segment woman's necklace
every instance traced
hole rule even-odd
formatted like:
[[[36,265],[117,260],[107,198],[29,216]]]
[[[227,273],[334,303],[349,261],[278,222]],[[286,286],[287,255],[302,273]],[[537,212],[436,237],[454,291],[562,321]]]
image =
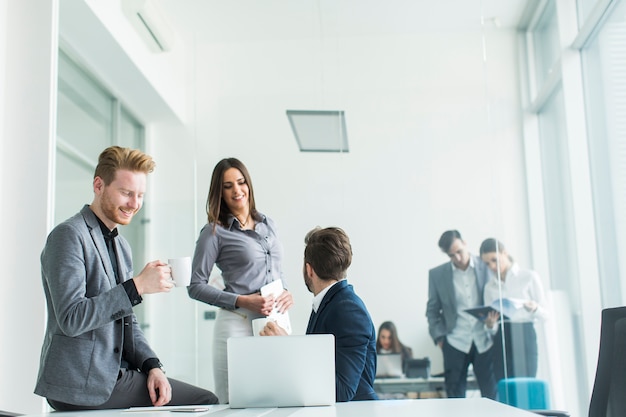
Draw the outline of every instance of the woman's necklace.
[[[241,226],[244,227],[246,226],[250,217],[250,214],[248,213],[243,221],[237,217],[238,220]]]

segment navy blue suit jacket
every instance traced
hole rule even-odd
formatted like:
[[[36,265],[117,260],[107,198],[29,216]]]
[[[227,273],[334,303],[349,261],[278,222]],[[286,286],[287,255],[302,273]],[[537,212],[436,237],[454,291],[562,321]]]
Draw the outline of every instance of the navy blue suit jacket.
[[[374,326],[364,303],[355,293],[352,286],[348,284],[346,280],[341,280],[330,288],[321,303],[317,313],[312,312],[307,329],[306,334],[334,334],[335,341],[336,401],[341,402],[359,400],[369,400],[378,399],[373,387],[376,370],[376,338]]]

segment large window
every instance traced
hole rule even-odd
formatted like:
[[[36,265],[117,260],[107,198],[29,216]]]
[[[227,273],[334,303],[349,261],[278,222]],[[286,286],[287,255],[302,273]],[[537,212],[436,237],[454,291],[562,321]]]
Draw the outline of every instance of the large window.
[[[560,85],[556,92],[552,94],[538,114],[539,118],[541,162],[543,175],[543,183],[549,259],[550,263],[550,278],[551,288],[555,290],[565,290],[569,295],[573,305],[579,305],[580,298],[573,279],[578,275],[572,260],[576,252],[575,247],[576,237],[573,222],[570,170],[568,159],[564,157],[568,152],[568,144],[565,125],[564,102],[562,89]]]
[[[537,2],[543,8],[536,11],[533,25],[525,33],[528,54],[525,58],[528,80],[528,115],[536,127],[525,140],[534,143],[536,134],[538,146],[535,155],[525,155],[541,165],[541,188],[543,192],[543,211],[536,216],[531,215],[531,223],[536,222],[535,218],[546,216],[543,231],[548,257],[551,290],[563,295],[553,329],[557,334],[567,328],[566,337],[554,341],[558,346],[558,361],[571,363],[576,369],[567,380],[563,379],[555,388],[563,391],[563,400],[576,398],[580,401],[567,400],[567,407],[573,415],[585,415],[595,372],[601,308],[623,305],[626,298],[624,284],[626,265],[623,255],[626,247],[626,0],[580,0],[572,2],[565,1]]]
[[[559,59],[559,46],[560,42],[558,32],[556,9],[554,0],[546,3],[545,9],[541,13],[537,23],[532,29],[532,35],[531,37],[534,51],[535,73],[537,90],[541,88],[549,77],[555,66],[555,64]]]
[[[605,3],[603,4],[609,3],[605,0],[577,0],[578,10],[578,21],[579,27],[582,27],[583,25],[588,19],[592,14],[594,10],[594,6],[597,6],[598,3]]]
[[[121,103],[63,51],[59,51],[58,108],[55,189],[55,224],[60,223],[80,210],[84,204],[89,204],[93,199],[92,180],[98,156],[106,147],[113,145],[144,149],[144,128]],[[130,225],[124,226],[123,235],[130,243],[133,250],[133,265],[144,265],[144,210],[141,210]]]
[[[622,282],[626,277],[626,260],[623,255],[626,251],[626,43],[626,2],[621,1],[611,12],[609,17],[583,51],[583,62],[588,129],[590,161],[594,193],[594,203],[598,248],[598,255],[600,259],[602,300],[603,306],[608,307],[622,305],[625,298]]]

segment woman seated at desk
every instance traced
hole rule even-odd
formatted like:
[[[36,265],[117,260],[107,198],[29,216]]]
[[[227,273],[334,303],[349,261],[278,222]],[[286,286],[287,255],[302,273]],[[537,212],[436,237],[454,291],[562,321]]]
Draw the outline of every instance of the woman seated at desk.
[[[402,358],[402,369],[405,370],[406,362],[413,357],[411,348],[402,344],[399,339],[396,327],[394,323],[390,321],[385,321],[380,326],[378,330],[378,334],[376,346],[377,352],[379,354],[400,353]]]

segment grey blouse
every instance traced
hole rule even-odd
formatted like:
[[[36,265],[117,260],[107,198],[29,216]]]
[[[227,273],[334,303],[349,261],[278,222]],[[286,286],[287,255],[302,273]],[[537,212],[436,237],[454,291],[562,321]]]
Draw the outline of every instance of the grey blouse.
[[[245,295],[258,292],[262,286],[277,279],[283,279],[282,261],[283,255],[283,248],[277,236],[275,222],[258,212],[262,219],[256,223],[254,230],[242,230],[237,219],[233,215],[229,216],[227,227],[218,225],[213,233],[213,223],[209,223],[203,227],[198,238],[192,263],[192,276],[188,292],[191,298],[213,305],[229,309],[235,309],[235,303],[238,295]],[[224,291],[208,284],[210,275],[214,265],[220,269],[225,285]]]

